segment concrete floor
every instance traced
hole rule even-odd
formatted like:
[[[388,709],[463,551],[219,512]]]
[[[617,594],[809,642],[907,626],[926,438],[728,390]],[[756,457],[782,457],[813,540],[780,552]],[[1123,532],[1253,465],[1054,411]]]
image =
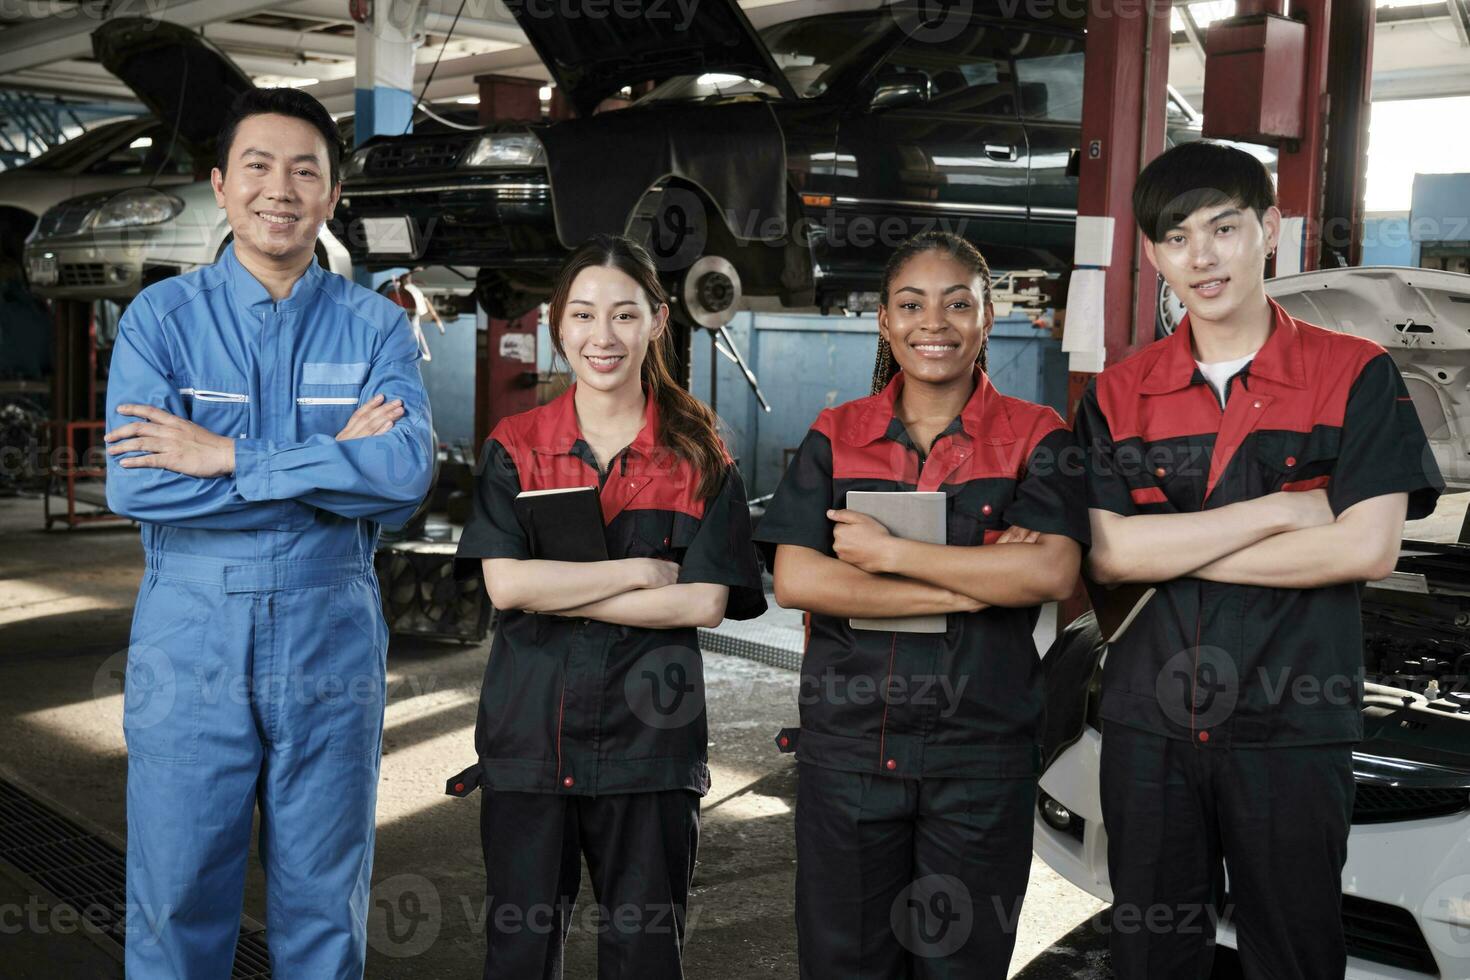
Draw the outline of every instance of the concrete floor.
[[[126,762],[121,726],[121,679],[133,602],[143,566],[137,531],[126,523],[44,533],[39,498],[0,499],[0,746],[0,773],[122,843]],[[390,684],[380,793],[368,977],[378,980],[476,978],[480,972],[483,895],[477,800],[444,797],[444,779],[471,761],[475,706],[488,643],[472,647],[395,637],[390,652]],[[706,799],[687,950],[687,974],[692,978],[796,977],[792,915],[794,765],[771,744],[775,730],[796,720],[794,674],[735,657],[712,654],[705,659],[714,788]],[[1011,974],[1029,980],[1107,976],[1105,940],[1089,920],[1103,906],[1035,860]],[[94,980],[122,975],[106,941],[93,941],[15,879],[0,875],[0,977]],[[568,947],[567,977],[594,977],[595,924],[580,912]],[[252,859],[245,900],[246,915],[264,921],[262,875]]]

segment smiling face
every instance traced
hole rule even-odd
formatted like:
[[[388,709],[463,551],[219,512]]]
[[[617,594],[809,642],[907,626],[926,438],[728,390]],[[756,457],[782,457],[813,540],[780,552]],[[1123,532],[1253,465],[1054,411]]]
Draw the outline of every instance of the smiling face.
[[[888,342],[893,356],[907,378],[941,385],[970,375],[993,322],[993,311],[985,295],[983,279],[964,263],[941,248],[915,254],[900,267],[889,282],[887,302],[878,309],[879,334]]]
[[[236,129],[229,151],[227,172],[214,168],[211,180],[218,206],[224,208],[235,238],[237,255],[277,267],[309,263],[322,225],[333,213],[341,187],[331,182],[327,144],[318,129],[304,119],[272,113],[245,116]]]
[[[641,369],[650,343],[662,336],[669,313],[667,305],[651,308],[647,294],[635,280],[617,268],[606,266],[591,266],[580,271],[572,283],[557,328],[561,348],[579,383],[601,391],[612,391],[626,384],[641,384]]]
[[[1277,207],[1267,208],[1259,220],[1253,210],[1239,203],[1220,203],[1196,209],[1179,223],[1167,229],[1158,242],[1144,240],[1145,253],[1187,309],[1193,321],[1229,322],[1243,310],[1253,311],[1265,305],[1264,272],[1267,253],[1275,249],[1279,239],[1281,216]]]

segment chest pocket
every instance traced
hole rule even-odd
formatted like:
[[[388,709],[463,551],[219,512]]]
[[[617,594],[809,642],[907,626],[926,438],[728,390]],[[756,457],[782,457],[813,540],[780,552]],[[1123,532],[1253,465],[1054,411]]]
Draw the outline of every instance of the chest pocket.
[[[1254,454],[1256,464],[1254,477],[1259,483],[1254,489],[1259,495],[1280,491],[1302,491],[1329,487],[1340,447],[1340,433],[1334,429],[1317,429],[1310,433],[1270,432],[1260,433],[1257,437]]]
[[[362,388],[370,367],[369,362],[303,362],[301,380],[297,388],[296,409],[300,437],[318,434],[337,435],[360,404]]]
[[[235,438],[248,436],[250,398],[247,387],[240,378],[191,376],[187,378],[179,378],[177,390],[182,399],[188,419],[215,434]]]
[[[686,552],[698,529],[699,521],[685,513],[659,509],[640,509],[632,512],[631,531],[626,557],[646,557],[682,563]]]
[[[968,546],[993,543],[1008,526],[1004,518],[1004,512],[1013,492],[1013,483],[997,481],[992,487],[982,483],[969,486],[950,498],[947,519],[947,545]]]

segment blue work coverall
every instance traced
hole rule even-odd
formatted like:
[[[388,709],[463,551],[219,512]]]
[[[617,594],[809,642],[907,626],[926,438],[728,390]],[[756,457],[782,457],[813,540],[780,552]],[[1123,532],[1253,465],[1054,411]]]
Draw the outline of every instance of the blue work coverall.
[[[122,468],[109,458],[106,495],[112,511],[141,522],[146,562],[130,637],[124,717],[129,763],[127,794],[127,974],[131,980],[229,977],[239,926],[253,809],[261,808],[260,854],[267,878],[267,936],[276,976],[321,979],[362,977],[385,694],[387,635],[372,560],[379,527],[403,525],[429,489],[434,449],[418,350],[401,307],[312,263],[284,300],[278,301],[239,263],[232,244],[214,265],[152,285],[139,294],[121,318],[106,392],[109,430],[137,420],[117,413],[118,404],[151,404],[237,441],[234,474],[204,479],[155,468]],[[403,401],[405,413],[386,434],[345,441],[334,439],[358,404],[377,394]]]

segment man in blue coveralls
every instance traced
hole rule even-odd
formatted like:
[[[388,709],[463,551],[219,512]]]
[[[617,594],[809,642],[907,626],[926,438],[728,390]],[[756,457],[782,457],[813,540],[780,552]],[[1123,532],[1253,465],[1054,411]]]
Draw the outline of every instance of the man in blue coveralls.
[[[146,561],[130,639],[124,719],[129,756],[126,967],[130,980],[230,976],[255,804],[261,811],[259,849],[267,883],[267,936],[276,977],[320,979],[362,977],[384,704],[387,637],[372,560],[379,527],[404,524],[428,490],[434,450],[417,346],[401,307],[318,266],[313,245],[338,200],[340,148],[334,123],[318,101],[299,91],[261,89],[240,96],[222,129],[212,185],[235,236],[215,264],[150,286],[131,303],[120,322],[108,384],[108,505],[141,524]]]

